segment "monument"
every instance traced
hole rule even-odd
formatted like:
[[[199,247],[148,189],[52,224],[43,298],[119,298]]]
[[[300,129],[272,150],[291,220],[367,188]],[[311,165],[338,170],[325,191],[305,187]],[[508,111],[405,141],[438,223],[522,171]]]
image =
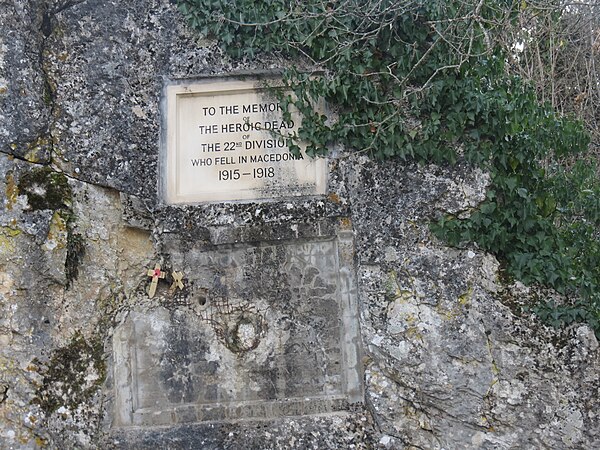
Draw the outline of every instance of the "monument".
[[[147,295],[155,304],[134,310],[118,328],[113,339],[115,400],[113,425],[118,427],[166,425],[221,420],[274,418],[347,410],[350,404],[362,401],[363,393],[352,233],[340,226],[318,227],[307,233],[292,223],[285,226],[296,229],[294,236],[269,232],[277,229],[277,224],[258,223],[240,227],[259,233],[238,235],[235,224],[226,226],[206,240],[199,239],[203,229],[215,230],[215,224],[201,217],[192,223],[187,219],[188,237],[184,239],[177,228],[163,236],[165,265],[178,274],[172,285],[159,264],[150,270]],[[257,212],[264,201],[279,203],[291,211],[297,202],[318,201],[326,194],[327,161],[290,153],[286,137],[298,130],[302,118],[296,112],[285,118],[282,106],[260,79],[206,79],[169,82],[164,91],[160,181],[165,210],[170,217],[179,217],[186,211],[228,204],[253,203]],[[176,221],[175,229],[187,220]]]
[[[288,151],[287,136],[300,130],[300,118],[292,111],[288,117],[263,84],[265,73],[306,64],[265,52],[240,59],[228,57],[225,42],[200,38],[173,0],[113,2],[71,1],[38,2],[15,0],[0,8],[0,117],[0,368],[0,449],[191,449],[600,448],[599,383],[600,347],[592,329],[579,323],[560,331],[546,326],[527,308],[555,294],[506,279],[503,264],[476,246],[453,248],[431,235],[430,225],[447,216],[466,218],[493,192],[493,176],[461,160],[455,166],[371,159],[364,148],[337,148],[325,159],[298,158]],[[397,133],[420,132],[418,117]],[[357,108],[366,100],[352,92]]]

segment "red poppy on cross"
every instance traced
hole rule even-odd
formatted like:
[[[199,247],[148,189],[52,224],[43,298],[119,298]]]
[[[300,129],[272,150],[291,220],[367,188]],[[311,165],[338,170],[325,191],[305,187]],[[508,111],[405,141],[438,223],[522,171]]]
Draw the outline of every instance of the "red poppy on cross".
[[[152,277],[152,281],[148,292],[149,298],[153,298],[155,294],[159,279],[163,279],[166,277],[166,273],[160,270],[160,265],[156,264],[154,269],[149,269],[147,272],[147,276]]]

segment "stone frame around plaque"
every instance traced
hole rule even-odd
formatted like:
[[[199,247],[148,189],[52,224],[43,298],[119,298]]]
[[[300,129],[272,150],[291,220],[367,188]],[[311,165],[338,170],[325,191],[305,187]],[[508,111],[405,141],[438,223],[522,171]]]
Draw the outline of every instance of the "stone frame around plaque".
[[[284,135],[296,132],[301,122],[300,114],[293,111],[291,121],[284,121],[279,106],[269,89],[280,84],[276,79],[263,77],[221,78],[190,80],[171,80],[166,82],[163,91],[159,169],[159,190],[163,203],[176,205],[227,202],[274,201],[302,197],[325,196],[327,188],[327,158],[309,158],[302,149],[300,159],[296,159],[289,151]],[[324,105],[315,105],[318,110],[323,111]]]
[[[272,419],[280,417],[317,414],[348,410],[351,403],[363,402],[363,379],[356,283],[353,260],[353,235],[351,231],[338,230],[335,236],[314,239],[221,247],[172,255],[179,265],[195,264],[197,275],[190,282],[202,291],[203,301],[199,304],[193,291],[179,305],[159,306],[131,311],[127,320],[116,328],[113,339],[113,427],[162,426],[190,423],[245,419]],[[245,346],[230,335],[238,331],[239,323],[254,324],[254,333]],[[258,261],[264,267],[262,274],[247,274],[247,267]],[[243,299],[246,292],[252,292],[251,298]],[[276,279],[286,273],[286,280]],[[218,280],[217,284],[210,286],[211,280]]]

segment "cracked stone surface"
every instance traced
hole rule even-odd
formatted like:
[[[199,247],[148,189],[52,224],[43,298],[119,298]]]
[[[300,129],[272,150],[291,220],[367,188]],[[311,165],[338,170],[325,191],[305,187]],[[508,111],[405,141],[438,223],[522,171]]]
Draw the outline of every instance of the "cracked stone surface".
[[[42,57],[44,36],[41,31],[44,14],[44,9],[39,1],[0,1],[0,26],[3,31],[0,37],[0,124],[0,151],[34,162],[49,162],[51,143],[48,132],[50,113],[50,92],[43,66]]]
[[[484,198],[490,177],[466,165],[421,167],[393,161],[380,164],[344,152],[329,161],[328,193],[325,197],[264,203],[233,203],[175,207],[163,205],[157,195],[160,111],[163,80],[265,70],[287,64],[274,58],[234,63],[223,56],[212,43],[198,40],[169,0],[85,1],[0,0],[0,229],[0,449],[241,448],[297,449],[350,448],[429,449],[600,448],[600,425],[598,415],[600,351],[596,337],[585,325],[557,331],[510,307],[537,295],[533,289],[517,284],[505,287],[498,279],[499,262],[476,248],[450,249],[430,235],[428,223],[446,212],[466,217]],[[355,280],[356,288],[346,290],[356,297],[362,354],[355,361],[364,376],[364,401],[351,405],[343,402],[319,415],[294,393],[294,415],[285,414],[286,401],[278,398],[281,417],[265,412],[262,421],[230,408],[226,419],[200,421],[176,404],[177,419],[156,417],[140,427],[119,427],[115,401],[124,398],[117,384],[132,377],[118,375],[114,338],[136,320],[165,339],[148,348],[148,361],[155,357],[165,365],[153,373],[169,373],[172,388],[167,397],[175,403],[195,389],[181,380],[195,379],[194,360],[212,376],[218,361],[226,361],[232,371],[244,366],[242,360],[268,361],[267,347],[291,334],[289,327],[299,326],[308,343],[318,327],[348,326],[349,313],[335,320],[330,304],[314,302],[323,314],[310,318],[311,305],[301,299],[334,294],[333,282],[318,282],[319,266],[299,274],[283,273],[286,246],[298,246],[297,254],[310,254],[315,242],[338,243],[340,257],[349,262],[343,280]],[[242,311],[236,326],[210,325],[224,334],[225,345],[192,339],[212,296],[234,293],[247,302],[260,292],[257,304],[282,299],[276,310],[263,314],[275,323],[265,323]],[[185,289],[170,292],[171,278],[161,281],[155,299],[149,299],[147,270],[159,262],[165,270],[183,270]],[[228,395],[228,380],[216,380],[219,385],[205,395],[217,404]],[[289,314],[295,308],[308,316],[305,322],[292,323]],[[250,384],[243,390],[248,398],[260,397]],[[225,355],[227,345],[245,356]],[[298,281],[310,276],[310,292]],[[208,255],[219,264],[199,265]],[[143,393],[151,406],[157,395]],[[167,323],[177,338],[168,338]],[[151,352],[166,348],[159,358]],[[170,426],[153,426],[160,419]],[[144,386],[160,386],[152,379]],[[283,384],[271,392],[285,392]]]
[[[592,448],[598,446],[600,433],[597,411],[599,388],[598,377],[599,357],[597,340],[587,325],[560,332],[544,327],[532,317],[516,316],[501,300],[524,296],[517,286],[502,286],[498,280],[498,261],[476,249],[451,250],[435,240],[428,231],[428,220],[447,210],[455,214],[466,213],[481,200],[487,180],[485,175],[460,166],[451,171],[436,167],[422,168],[389,164],[384,168],[362,159],[358,169],[348,169],[353,222],[356,230],[363,338],[368,361],[366,367],[366,399],[383,434],[381,445],[388,448]]]

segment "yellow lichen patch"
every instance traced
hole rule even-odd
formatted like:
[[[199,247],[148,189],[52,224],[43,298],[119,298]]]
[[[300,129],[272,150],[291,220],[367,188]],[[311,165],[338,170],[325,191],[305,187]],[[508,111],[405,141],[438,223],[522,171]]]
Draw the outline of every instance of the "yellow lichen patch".
[[[51,251],[55,249],[61,249],[66,247],[68,234],[67,225],[66,221],[61,215],[58,211],[53,214],[50,224],[50,226],[46,242],[42,246],[43,249],[47,251]]]
[[[341,203],[341,201],[338,195],[337,194],[332,192],[332,193],[329,194],[328,197],[329,200],[335,203]]]
[[[46,148],[50,145],[50,141],[48,137],[44,136],[40,136],[24,146],[25,153],[22,157],[29,162],[38,163],[42,161],[39,155]],[[15,143],[11,143],[10,148],[14,151],[20,147]]]
[[[49,143],[49,139],[45,136],[40,136],[34,141],[27,145],[27,151],[24,156],[24,159],[31,162],[36,163],[40,162],[39,154],[44,148],[48,147]]]
[[[16,244],[14,238],[19,235],[22,231],[8,227],[0,227],[0,255],[9,255],[14,254],[16,248]]]
[[[470,284],[467,290],[467,291],[462,294],[458,297],[458,301],[460,305],[465,305],[469,303],[473,292],[473,288]]]
[[[439,314],[448,320],[452,320],[458,318],[463,314],[463,310],[465,306],[469,304],[472,296],[473,290],[472,286],[470,284],[466,291],[460,295],[457,299],[457,304],[454,305],[449,309],[444,308],[441,304],[437,306],[437,310]]]
[[[414,341],[414,340],[418,340],[422,342],[424,341],[424,338],[422,332],[419,328],[415,326],[411,326],[405,331],[404,336],[408,339]]]
[[[438,304],[435,309],[439,316],[447,320],[453,320],[457,318],[460,314],[460,309],[458,308],[446,309],[442,304]]]
[[[29,150],[25,153],[24,158],[25,159],[30,162],[36,163],[40,162],[38,155],[39,151],[40,151],[40,147],[34,147]]]
[[[352,227],[352,223],[350,218],[344,217],[340,219],[340,226],[342,230],[350,230]]]
[[[17,365],[14,360],[0,355],[0,370],[5,372],[14,371],[17,367]]]
[[[397,275],[395,271],[391,271],[388,276],[385,287],[386,291],[386,298],[391,301],[395,300],[403,302],[407,302],[415,297],[415,293],[411,290],[401,288],[399,283],[397,279]]]
[[[0,87],[0,95],[5,94],[8,90],[9,89],[5,86],[1,86],[3,87]]]
[[[8,172],[5,177],[6,189],[6,196],[7,200],[6,207],[10,211],[16,202],[18,195],[18,187],[14,180],[14,176],[12,172]]]
[[[406,323],[412,326],[417,323],[418,317],[411,313],[408,313],[404,314],[404,319]]]

